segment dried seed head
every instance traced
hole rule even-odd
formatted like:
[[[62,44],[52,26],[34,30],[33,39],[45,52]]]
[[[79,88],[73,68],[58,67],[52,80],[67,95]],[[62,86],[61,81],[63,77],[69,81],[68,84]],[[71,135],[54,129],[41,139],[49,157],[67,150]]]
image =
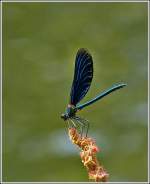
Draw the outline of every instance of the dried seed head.
[[[97,146],[95,142],[92,138],[86,137],[81,137],[80,135],[75,128],[69,128],[68,133],[71,141],[75,144],[80,148],[81,148],[80,156],[82,161],[84,165],[87,169],[89,177],[89,179],[91,179],[97,181],[107,181],[109,176],[108,174],[103,167],[104,166],[101,166],[96,157],[96,153],[100,151],[100,150]]]

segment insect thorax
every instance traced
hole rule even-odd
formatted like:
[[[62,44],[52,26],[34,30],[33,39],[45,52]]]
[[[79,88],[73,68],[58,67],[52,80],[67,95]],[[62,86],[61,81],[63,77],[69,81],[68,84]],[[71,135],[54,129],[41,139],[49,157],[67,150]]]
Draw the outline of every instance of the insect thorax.
[[[68,117],[72,117],[75,116],[76,111],[77,111],[75,107],[75,106],[69,104],[67,108],[67,111]]]

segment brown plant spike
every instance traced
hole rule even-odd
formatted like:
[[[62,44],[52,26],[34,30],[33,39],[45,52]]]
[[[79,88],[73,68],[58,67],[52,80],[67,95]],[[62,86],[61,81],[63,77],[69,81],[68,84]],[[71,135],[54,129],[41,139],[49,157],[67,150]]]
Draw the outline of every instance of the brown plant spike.
[[[103,167],[98,161],[96,157],[96,153],[100,151],[95,142],[92,138],[88,137],[80,137],[82,136],[78,133],[76,128],[69,128],[68,131],[69,136],[72,143],[77,145],[80,149],[81,148],[80,156],[82,161],[88,172],[89,178],[90,179],[97,181],[95,182],[101,181],[105,182],[108,181],[109,174],[106,171]]]

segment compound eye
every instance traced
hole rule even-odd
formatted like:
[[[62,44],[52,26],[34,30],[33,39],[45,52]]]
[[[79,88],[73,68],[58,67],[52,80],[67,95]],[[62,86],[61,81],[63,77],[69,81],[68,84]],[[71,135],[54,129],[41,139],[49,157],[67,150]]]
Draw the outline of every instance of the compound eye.
[[[64,121],[68,119],[67,115],[66,114],[62,114],[61,117]]]
[[[61,114],[61,118],[65,119],[64,118],[65,114]]]

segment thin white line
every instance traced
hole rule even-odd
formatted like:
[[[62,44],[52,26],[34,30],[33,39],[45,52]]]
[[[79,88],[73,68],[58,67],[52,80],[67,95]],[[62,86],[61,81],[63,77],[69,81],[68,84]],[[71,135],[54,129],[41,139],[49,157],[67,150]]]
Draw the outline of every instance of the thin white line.
[[[42,184],[43,183],[87,183],[85,184],[89,183],[93,183],[92,184],[95,182],[2,182],[5,183],[13,183],[14,184],[19,183],[17,184],[24,183],[24,184],[31,183],[36,183],[34,184],[38,183]],[[107,182],[110,183],[125,183],[123,184],[129,183],[133,183],[138,184],[136,183],[143,184],[147,184],[147,182]]]
[[[113,1],[109,0],[108,1],[106,0],[107,1],[101,0],[103,1],[97,0],[92,0],[94,1],[88,0],[84,0],[86,1],[80,0],[71,0],[73,1],[67,0],[69,1],[63,0],[62,1],[60,0],[56,1],[52,0],[53,1],[47,0],[42,0],[44,1],[38,0],[40,1],[36,0],[37,1],[31,0],[25,0],[19,1],[15,0],[17,1],[13,0],[15,1],[11,0],[13,1],[7,0],[9,1],[2,1],[3,3],[8,2],[12,3],[15,2],[51,2],[49,3],[53,2],[51,3],[56,2],[56,3],[59,2],[80,2],[78,3],[82,2],[86,3],[85,2],[91,3],[98,2],[102,3],[100,2],[104,3],[102,2],[106,3],[109,2],[107,3],[112,2],[122,2],[120,3],[127,2],[131,3],[134,2],[139,2],[143,3],[144,2],[148,2],[148,0],[142,0],[144,1],[140,0],[130,0],[132,1],[128,0],[122,0],[124,1],[117,0],[119,1],[115,0],[114,1],[112,0]]]
[[[13,184],[19,183],[17,184],[23,183],[25,184],[30,183],[42,183],[40,184],[45,183],[95,183],[93,182],[66,182],[62,181],[64,182],[2,182],[5,183],[15,183]],[[137,183],[141,184],[139,183],[144,184],[144,183],[147,184],[147,182],[127,182],[123,181],[125,182],[107,182],[108,184],[111,183],[125,183],[123,184],[129,183],[133,183],[137,184]]]
[[[149,62],[149,1],[2,1],[1,6],[1,62],[0,67],[1,65],[1,85],[0,83],[1,87],[1,181],[2,179],[2,3],[9,2],[92,2],[90,3],[95,2],[148,2],[148,80],[149,78],[149,65],[150,67]],[[3,182],[4,183],[10,183],[14,184],[19,183],[17,184],[22,183],[24,184],[29,183],[88,183],[86,182]],[[148,114],[148,164],[149,162],[149,112]],[[146,182],[108,182],[111,183],[140,183],[138,184],[143,183],[148,183]],[[149,81],[148,84],[148,113],[149,111],[149,98],[150,100],[149,95]],[[148,166],[148,182],[149,180],[149,164]],[[87,182],[89,183],[93,183],[94,182]],[[1,182],[2,184],[2,180]]]
[[[150,77],[149,72],[149,65],[150,67],[149,62],[149,40],[150,42],[149,37],[149,1],[148,3],[148,183],[149,181],[149,98],[150,100],[149,95],[149,75]]]
[[[0,119],[1,123],[1,174],[0,172],[1,176],[1,184],[2,182],[2,3],[0,4],[1,6],[1,26],[0,24],[1,28],[1,60],[0,58],[1,62],[1,77],[0,75],[1,79],[1,87],[0,85],[1,89],[1,98],[0,96],[1,100],[1,107],[0,105],[1,109],[1,121]]]

